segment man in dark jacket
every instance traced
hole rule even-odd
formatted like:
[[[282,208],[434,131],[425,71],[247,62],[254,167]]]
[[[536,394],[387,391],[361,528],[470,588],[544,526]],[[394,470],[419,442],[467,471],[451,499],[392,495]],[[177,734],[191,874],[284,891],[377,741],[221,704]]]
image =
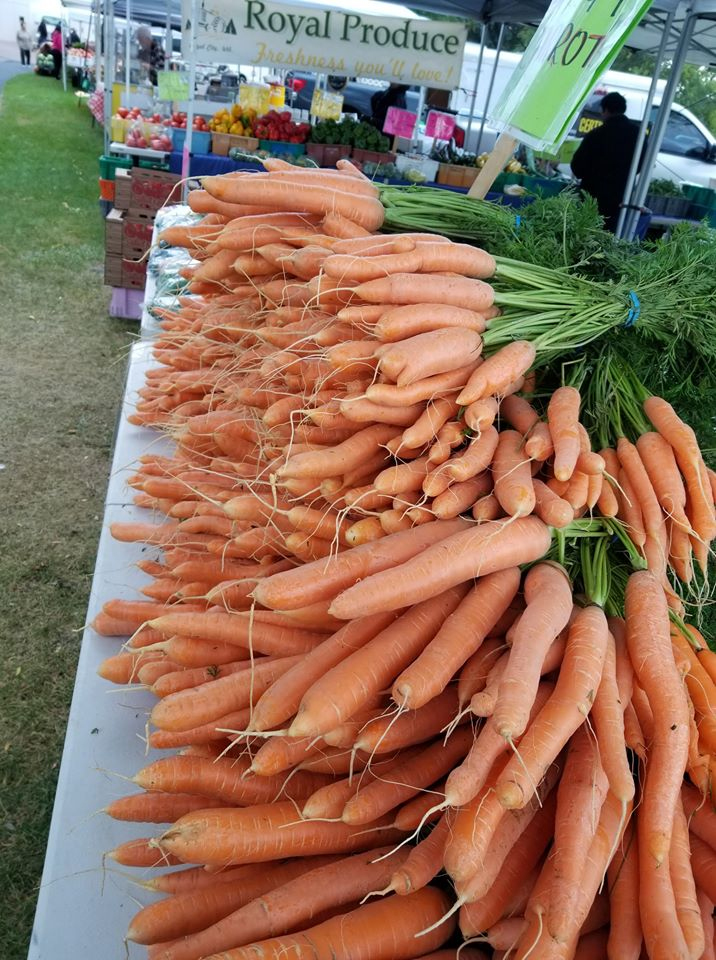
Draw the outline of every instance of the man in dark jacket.
[[[638,135],[638,125],[626,117],[626,101],[620,93],[612,92],[603,97],[600,104],[603,118],[603,123],[584,137],[571,162],[572,172],[580,179],[582,189],[594,197],[597,201],[600,214],[605,218],[605,225],[608,230],[615,231],[630,167]]]

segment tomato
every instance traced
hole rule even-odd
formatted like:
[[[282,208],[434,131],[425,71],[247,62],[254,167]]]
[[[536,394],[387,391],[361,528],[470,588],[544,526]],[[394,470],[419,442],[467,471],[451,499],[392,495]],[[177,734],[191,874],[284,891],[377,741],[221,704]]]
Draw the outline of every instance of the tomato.
[[[117,111],[118,116],[123,119],[127,118],[129,114],[128,108],[124,107],[119,107]]]

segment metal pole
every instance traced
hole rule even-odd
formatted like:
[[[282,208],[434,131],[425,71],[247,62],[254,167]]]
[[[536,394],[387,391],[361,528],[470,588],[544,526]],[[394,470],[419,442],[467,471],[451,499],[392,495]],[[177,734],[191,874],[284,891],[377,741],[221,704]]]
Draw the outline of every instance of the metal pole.
[[[170,0],[167,0],[166,25],[165,29],[166,31],[165,47],[166,53],[166,64],[165,69],[170,69],[170,64],[173,51],[172,25]]]
[[[686,18],[671,65],[670,74],[663,95],[655,123],[647,142],[647,147],[633,202],[635,206],[640,206],[644,203],[656,157],[659,152],[680,78],[686,59],[697,16],[697,14],[691,13]],[[625,232],[626,239],[632,239],[636,224],[630,224],[631,229]]]
[[[502,47],[505,26],[504,23],[500,25],[500,30],[498,36],[498,40],[495,52],[495,59],[483,111],[479,133],[475,149],[475,154],[479,153],[480,147],[482,140],[486,117],[490,102]]]
[[[190,172],[190,158],[192,142],[192,133],[194,113],[194,104],[196,72],[196,29],[198,14],[198,0],[192,0],[191,7],[191,22],[189,34],[189,95],[186,124],[186,132],[182,162],[183,195],[185,200],[188,194],[188,180]]]
[[[129,106],[130,86],[130,71],[131,49],[131,0],[126,0],[126,5],[125,16],[126,22],[125,45],[125,92],[127,99],[127,106]]]
[[[671,9],[666,19],[660,44],[656,57],[652,81],[647,96],[644,109],[644,115],[642,119],[623,196],[623,205],[620,211],[617,226],[615,233],[617,237],[625,236],[634,230],[633,220],[637,219],[638,210],[628,209],[626,205],[630,203],[637,177],[639,162],[645,139],[660,72],[668,44],[675,11]]]
[[[474,116],[475,105],[478,86],[482,65],[487,33],[487,24],[482,23],[481,38],[475,76],[470,105],[468,124],[468,131],[470,130]]]
[[[100,59],[102,43],[101,4],[101,0],[96,0],[95,25],[95,38],[94,42],[95,50],[95,88],[99,85],[100,79]]]
[[[113,46],[114,42],[113,29],[113,7],[112,0],[104,0],[104,20],[103,24],[104,32],[103,82],[104,86],[104,130],[105,154],[108,154],[111,134],[112,102],[113,98],[114,68]]]

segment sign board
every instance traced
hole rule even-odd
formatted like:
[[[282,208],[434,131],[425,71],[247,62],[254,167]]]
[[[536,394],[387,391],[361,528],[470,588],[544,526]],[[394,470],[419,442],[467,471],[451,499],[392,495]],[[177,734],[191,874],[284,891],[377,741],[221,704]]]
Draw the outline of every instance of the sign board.
[[[383,132],[392,135],[402,138],[412,140],[417,122],[418,118],[418,114],[399,108],[393,107],[389,107],[386,114],[386,118],[383,127]]]
[[[163,71],[158,73],[158,99],[164,101],[181,101],[189,99],[189,85],[188,74],[177,71]]]
[[[263,0],[202,0],[195,30],[197,60],[203,62],[227,62],[283,70],[302,70],[339,76],[358,76],[441,89],[452,90],[459,85],[464,47],[467,37],[467,25],[461,22],[375,17],[333,8],[295,6]],[[189,48],[192,0],[182,0],[182,44]]]
[[[455,116],[432,110],[428,112],[426,123],[425,135],[439,140],[449,140],[452,138],[456,124],[456,120]]]
[[[324,90],[314,89],[311,102],[310,114],[321,119],[327,119],[340,120],[344,98],[341,94],[333,93]]]
[[[579,109],[601,74],[608,68],[633,28],[640,20],[650,5],[651,0],[553,0],[547,12],[521,60],[489,115],[491,122],[500,129],[538,149],[556,149],[568,132]]]

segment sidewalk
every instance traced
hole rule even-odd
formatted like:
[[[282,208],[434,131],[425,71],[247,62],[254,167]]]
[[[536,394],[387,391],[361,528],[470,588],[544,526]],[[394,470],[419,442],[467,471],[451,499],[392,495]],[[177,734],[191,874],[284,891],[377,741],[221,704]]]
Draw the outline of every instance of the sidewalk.
[[[0,40],[0,91],[6,81],[17,74],[31,72],[34,68],[34,50],[31,56],[33,63],[30,67],[21,65],[19,57],[19,51],[16,43]]]

